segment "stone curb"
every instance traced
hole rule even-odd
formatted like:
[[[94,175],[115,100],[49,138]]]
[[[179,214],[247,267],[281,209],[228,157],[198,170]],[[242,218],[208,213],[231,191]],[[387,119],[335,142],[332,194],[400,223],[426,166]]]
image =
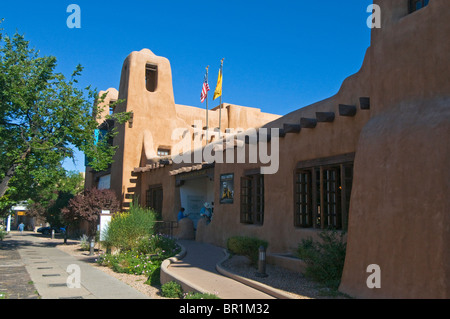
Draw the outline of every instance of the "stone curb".
[[[172,273],[169,269],[170,265],[175,262],[179,261],[185,257],[187,252],[184,246],[183,246],[178,243],[182,250],[175,256],[167,259],[162,262],[161,266],[160,281],[162,285],[166,283],[171,281],[175,281],[183,287],[183,291],[192,291],[202,293],[210,293],[199,287],[195,284],[191,282],[184,278],[182,278]]]
[[[278,289],[272,287],[251,279],[243,277],[239,275],[229,271],[222,267],[222,263],[229,258],[230,255],[226,249],[224,249],[225,256],[216,266],[216,270],[223,275],[231,278],[253,288],[279,299],[295,299],[295,298]]]
[[[231,256],[225,248],[223,251],[226,256],[216,264],[216,270],[221,274],[232,279],[279,299],[296,299],[280,290],[250,279],[238,275],[223,268],[221,264]],[[171,281],[175,281],[181,285],[184,291],[192,291],[202,293],[212,293],[205,290],[195,284],[184,278],[182,278],[172,273],[169,269],[171,264],[184,258],[188,251],[183,246],[179,244],[182,249],[180,253],[173,257],[164,260],[161,266],[160,282],[163,284]]]

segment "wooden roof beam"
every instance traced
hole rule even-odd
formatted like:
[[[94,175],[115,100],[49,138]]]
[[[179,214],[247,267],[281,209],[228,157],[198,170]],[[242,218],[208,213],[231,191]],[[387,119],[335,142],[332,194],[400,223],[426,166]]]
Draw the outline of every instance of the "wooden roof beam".
[[[326,122],[330,123],[334,121],[335,119],[335,113],[333,112],[316,112],[316,116],[317,122]]]
[[[287,123],[283,124],[283,129],[286,134],[289,133],[299,133],[301,130],[301,125],[299,124],[290,124]]]
[[[313,118],[303,118],[303,116],[300,120],[300,124],[301,128],[315,128],[317,124],[317,119]]]
[[[349,105],[339,104],[339,115],[342,116],[352,117],[356,115],[356,113],[357,109],[355,105]]]
[[[360,108],[363,110],[370,110],[370,97],[360,97]]]

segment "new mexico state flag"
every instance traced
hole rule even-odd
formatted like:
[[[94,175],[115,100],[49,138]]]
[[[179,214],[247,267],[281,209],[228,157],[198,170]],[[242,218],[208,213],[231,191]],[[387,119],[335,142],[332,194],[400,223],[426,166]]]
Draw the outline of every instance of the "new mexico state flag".
[[[218,80],[216,88],[214,94],[213,100],[214,100],[219,97],[222,96],[222,67],[219,71]]]

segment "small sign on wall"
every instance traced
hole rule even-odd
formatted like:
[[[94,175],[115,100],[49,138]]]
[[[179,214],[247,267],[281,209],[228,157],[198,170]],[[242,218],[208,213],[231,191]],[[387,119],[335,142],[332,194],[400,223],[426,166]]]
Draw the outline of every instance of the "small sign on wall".
[[[231,174],[222,174],[220,177],[220,203],[223,204],[231,204],[233,203],[234,195],[234,174],[230,173]]]

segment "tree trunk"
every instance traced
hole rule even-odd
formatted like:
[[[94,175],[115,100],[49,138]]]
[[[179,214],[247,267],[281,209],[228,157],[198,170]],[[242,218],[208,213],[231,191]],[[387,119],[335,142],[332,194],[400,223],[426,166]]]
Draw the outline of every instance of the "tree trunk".
[[[0,184],[0,197],[4,196],[8,188],[8,185],[11,179],[14,175],[17,168],[23,160],[25,160],[27,156],[31,153],[31,148],[28,148],[26,152],[23,153],[19,162],[15,163],[11,166],[3,179]]]

